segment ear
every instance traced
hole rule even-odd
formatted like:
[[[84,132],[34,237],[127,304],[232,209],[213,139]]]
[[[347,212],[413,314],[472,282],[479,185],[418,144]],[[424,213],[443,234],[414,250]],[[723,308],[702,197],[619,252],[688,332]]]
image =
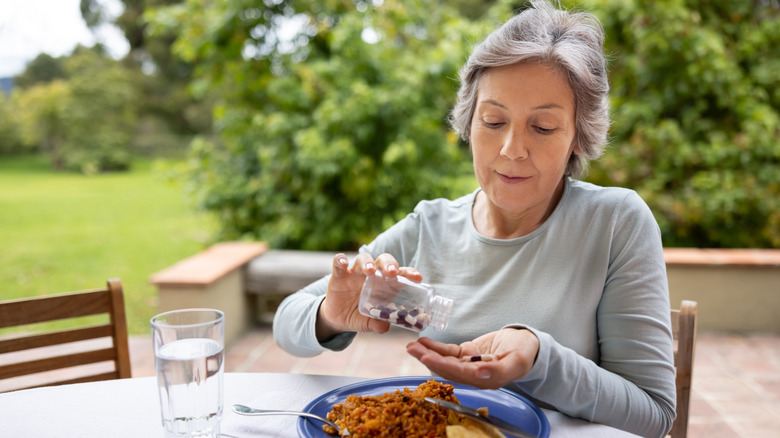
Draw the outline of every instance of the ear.
[[[579,143],[575,137],[572,141],[571,148],[571,154],[572,156],[581,154],[581,149],[579,145]]]

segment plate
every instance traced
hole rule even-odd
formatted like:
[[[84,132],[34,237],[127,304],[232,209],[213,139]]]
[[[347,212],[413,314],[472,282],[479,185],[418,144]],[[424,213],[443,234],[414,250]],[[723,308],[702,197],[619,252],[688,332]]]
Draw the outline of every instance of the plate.
[[[441,379],[436,379],[437,381],[450,384],[455,387],[454,394],[462,405],[478,408],[487,407],[491,416],[496,416],[515,425],[540,438],[548,438],[550,430],[549,423],[543,411],[536,406],[529,400],[513,392],[504,389],[492,390],[485,390]],[[412,376],[410,377],[396,377],[363,381],[341,387],[326,393],[309,403],[303,410],[312,413],[325,417],[335,404],[344,401],[349,395],[356,394],[362,396],[368,395],[375,396],[405,388],[413,390],[422,383],[429,380],[431,376]],[[321,430],[322,423],[315,420],[309,420],[300,417],[297,424],[299,436],[309,438],[334,438]]]

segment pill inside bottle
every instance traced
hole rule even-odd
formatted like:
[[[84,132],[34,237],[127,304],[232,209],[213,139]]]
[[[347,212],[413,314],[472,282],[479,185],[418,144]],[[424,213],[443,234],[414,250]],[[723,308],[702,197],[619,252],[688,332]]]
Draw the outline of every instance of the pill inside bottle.
[[[414,282],[402,276],[392,278],[386,277],[378,270],[374,275],[367,276],[362,289],[359,304],[359,310],[361,314],[377,319],[383,320],[400,327],[419,332],[428,327],[442,331],[446,329],[453,304],[452,300],[437,294],[434,287],[428,284]]]

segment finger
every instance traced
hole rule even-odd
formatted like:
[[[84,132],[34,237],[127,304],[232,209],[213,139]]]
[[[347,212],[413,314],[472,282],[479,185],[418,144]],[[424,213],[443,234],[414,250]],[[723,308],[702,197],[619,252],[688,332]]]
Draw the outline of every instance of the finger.
[[[399,273],[399,267],[398,263],[394,257],[389,254],[385,253],[376,258],[377,267],[386,277],[391,278],[396,277]]]
[[[372,256],[368,253],[360,253],[356,258],[354,263],[351,269],[353,272],[362,274],[366,276],[373,275],[376,270],[376,265],[375,261]]]
[[[406,348],[407,352],[418,360],[425,354],[430,350],[422,344],[417,340],[416,340],[407,344]]]
[[[423,278],[422,274],[416,269],[411,267],[400,267],[399,270],[399,275],[401,275],[412,281],[417,282],[417,283],[422,282]]]
[[[340,277],[346,275],[348,272],[349,264],[346,255],[342,253],[339,253],[334,256],[333,262],[332,269],[333,276]]]
[[[443,357],[431,351],[418,359],[422,363],[430,370],[436,374],[449,380],[470,385],[482,389],[497,389],[510,382],[504,379],[505,374],[499,365],[497,361],[489,362],[466,362],[453,357]]]
[[[436,341],[430,338],[426,337],[420,337],[418,340],[419,343],[424,346],[427,350],[433,351],[442,356],[445,356],[458,358],[461,356],[462,352],[461,346],[454,344],[448,344]]]
[[[379,333],[385,333],[389,331],[390,325],[387,321],[380,320],[372,318],[369,318],[369,331]]]
[[[434,373],[446,379],[466,383],[464,380],[464,363],[453,357],[449,356],[443,356],[433,350],[429,349],[418,340],[407,345],[407,352],[414,357]]]

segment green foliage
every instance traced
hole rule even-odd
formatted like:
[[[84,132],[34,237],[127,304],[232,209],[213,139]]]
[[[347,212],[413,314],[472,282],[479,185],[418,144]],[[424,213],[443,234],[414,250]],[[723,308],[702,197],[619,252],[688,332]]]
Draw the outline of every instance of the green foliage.
[[[258,238],[278,247],[313,249],[353,249],[407,214],[420,199],[461,194],[466,191],[458,178],[471,182],[468,152],[448,130],[445,120],[455,98],[457,70],[484,28],[464,20],[449,8],[422,1],[388,2],[377,8],[364,2],[277,2],[266,8],[253,1],[218,1],[192,0],[183,4],[148,12],[150,34],[179,29],[179,38],[173,48],[182,58],[199,66],[194,89],[209,89],[221,96],[214,113],[218,139],[201,139],[192,146],[192,165],[195,187],[205,208],[218,212],[223,227],[222,238]],[[283,19],[304,24],[296,35],[286,40],[279,38]]]
[[[65,79],[64,61],[62,57],[55,58],[45,53],[41,53],[28,63],[24,72],[14,78],[14,85],[21,88],[28,88],[38,84],[43,84],[48,83],[57,79]]]
[[[188,136],[200,133],[208,133],[211,125],[210,113],[212,104],[207,92],[194,97],[188,90],[193,67],[190,63],[173,55],[171,48],[176,36],[175,31],[163,31],[147,32],[147,26],[142,17],[145,9],[156,6],[176,4],[179,0],[122,0],[125,9],[115,22],[123,32],[130,45],[130,52],[124,61],[130,70],[137,72],[132,78],[138,91],[136,98],[138,107],[146,120],[150,119],[152,124],[164,123],[171,135]]]
[[[611,78],[614,119],[611,148],[601,160],[594,164],[590,179],[598,183],[626,186],[637,189],[657,215],[666,246],[733,247],[780,247],[780,74],[780,9],[775,2],[734,2],[726,0],[694,1],[668,0],[655,2],[627,1],[596,1],[594,10],[603,22],[607,36],[606,48],[612,55]]]
[[[57,79],[47,82],[38,82],[25,89],[15,90],[11,101],[17,111],[16,120],[24,150],[31,151],[36,147],[49,156],[53,169],[93,173],[109,170],[122,170],[128,167],[131,159],[130,148],[135,126],[134,90],[127,71],[121,64],[90,49],[79,48],[69,57],[64,59],[65,79]]]
[[[310,1],[190,0],[179,2],[125,2],[169,5],[145,11],[144,39],[171,42],[178,59],[191,69],[190,91],[197,96],[219,96],[214,108],[215,137],[201,137],[191,146],[192,189],[204,207],[219,214],[223,228],[221,237],[263,239],[278,247],[317,249],[352,249],[402,217],[419,199],[459,195],[474,187],[467,147],[457,141],[444,122],[457,90],[457,72],[474,44],[525,2],[499,0],[486,12],[474,1],[389,0],[379,1],[345,0]],[[666,246],[733,247],[780,247],[780,57],[780,13],[776,1],[668,0],[647,3],[635,0],[592,0],[584,2],[565,1],[566,6],[592,10],[601,18],[607,34],[606,49],[611,58],[613,124],[612,141],[604,157],[593,164],[589,179],[597,184],[626,186],[639,191],[657,216]],[[299,23],[297,34],[285,35],[289,22]]]
[[[0,92],[0,156],[19,153],[25,151],[25,145],[22,139],[21,124],[20,116],[16,102],[6,96],[4,93]]]
[[[68,83],[70,91],[66,110],[63,117],[66,126],[61,153],[64,168],[89,173],[111,170],[123,170],[129,168],[131,157],[130,150],[131,140],[134,132],[136,116],[133,106],[133,88],[128,73],[119,63],[88,50],[81,50],[69,58],[65,65],[70,79]]]
[[[36,147],[42,152],[48,155],[54,169],[59,169],[63,168],[62,144],[66,129],[65,116],[70,91],[66,82],[62,80],[55,80],[48,83],[40,83],[22,91],[15,91],[12,100],[17,112],[17,119],[22,142],[30,152]]]

